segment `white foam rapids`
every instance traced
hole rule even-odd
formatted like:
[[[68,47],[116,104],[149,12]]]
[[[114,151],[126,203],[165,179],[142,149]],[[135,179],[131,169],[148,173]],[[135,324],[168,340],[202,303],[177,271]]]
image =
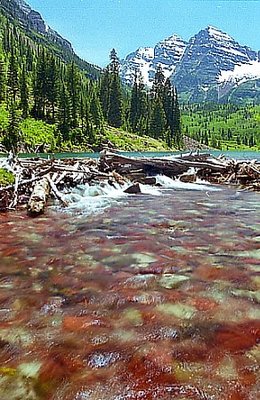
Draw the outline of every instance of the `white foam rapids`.
[[[126,199],[128,201],[139,194],[128,194],[124,191],[133,184],[129,181],[123,185],[116,184],[112,185],[104,182],[97,185],[91,185],[87,184],[78,186],[72,189],[70,193],[64,195],[64,198],[69,204],[66,210],[70,212],[77,212],[87,214],[94,214],[103,212],[107,208],[120,202],[126,203]],[[164,190],[188,190],[211,191],[222,190],[212,185],[201,181],[194,183],[186,183],[176,179],[172,179],[164,175],[156,175],[156,186],[140,184],[140,195],[149,196],[163,196]]]
[[[217,191],[221,190],[221,189],[215,186],[214,186],[207,182],[202,181],[198,179],[193,183],[183,182],[178,179],[173,179],[164,175],[157,175],[156,178],[156,183],[160,185],[162,189],[171,189],[188,190],[209,191]]]

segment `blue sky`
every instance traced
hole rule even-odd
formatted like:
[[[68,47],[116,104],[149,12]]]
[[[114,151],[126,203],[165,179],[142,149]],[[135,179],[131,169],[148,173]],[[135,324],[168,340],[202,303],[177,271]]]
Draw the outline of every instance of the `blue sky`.
[[[48,24],[71,42],[77,54],[86,60],[104,67],[108,62],[109,51],[114,47],[117,51],[120,59],[141,46],[153,46],[159,41],[175,33],[187,40],[199,31],[209,25],[215,26],[230,34],[239,42],[247,45],[256,50],[260,50],[260,0],[255,0],[140,0],[26,0],[32,7],[40,12]]]

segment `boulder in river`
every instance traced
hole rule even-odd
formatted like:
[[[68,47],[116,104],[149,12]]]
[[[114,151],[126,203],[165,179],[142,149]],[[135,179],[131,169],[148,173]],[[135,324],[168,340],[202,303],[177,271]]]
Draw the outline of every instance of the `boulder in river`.
[[[142,180],[143,185],[144,184],[149,185],[155,185],[156,183],[156,177],[152,177],[148,176],[146,177]]]
[[[141,188],[139,183],[134,183],[134,184],[130,186],[126,189],[124,191],[125,193],[132,194],[136,194],[141,193]]]
[[[180,181],[183,182],[188,183],[192,183],[196,182],[196,175],[194,174],[182,174],[179,178]]]

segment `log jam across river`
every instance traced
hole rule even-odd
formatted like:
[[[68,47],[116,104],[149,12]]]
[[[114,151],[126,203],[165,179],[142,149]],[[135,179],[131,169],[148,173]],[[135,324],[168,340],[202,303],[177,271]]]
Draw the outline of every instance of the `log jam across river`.
[[[5,400],[173,400],[256,400],[259,393],[260,273],[259,233],[260,205],[258,193],[238,190],[232,187],[183,183],[172,185],[166,185],[133,195],[104,194],[100,197],[92,191],[92,207],[81,190],[72,194],[80,200],[76,206],[64,210],[58,206],[48,207],[45,213],[36,219],[29,218],[24,210],[0,215],[0,399]]]

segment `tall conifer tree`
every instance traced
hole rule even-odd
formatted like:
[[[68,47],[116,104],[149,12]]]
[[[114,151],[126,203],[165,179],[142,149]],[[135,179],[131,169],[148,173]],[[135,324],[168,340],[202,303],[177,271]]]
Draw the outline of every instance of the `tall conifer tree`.
[[[78,126],[78,115],[80,103],[80,78],[78,69],[73,61],[68,67],[67,72],[67,86],[71,104],[71,127],[74,128]]]
[[[0,54],[0,103],[4,101],[5,101],[6,97],[6,66],[3,55]]]
[[[22,66],[20,81],[20,86],[21,86],[20,90],[21,94],[20,107],[22,111],[22,116],[23,118],[27,118],[28,117],[29,109],[29,97],[28,82],[27,80],[26,67],[24,63]]]
[[[174,117],[173,124],[174,138],[174,142],[178,148],[181,148],[183,144],[183,138],[181,130],[181,116],[180,109],[179,105],[177,91],[175,87],[174,90]]]
[[[109,65],[110,81],[109,91],[108,114],[107,118],[110,125],[117,128],[121,127],[122,123],[122,107],[123,109],[122,94],[121,83],[119,75],[119,61],[115,49],[112,49],[110,56],[111,61]]]
[[[10,96],[12,102],[14,103],[16,102],[19,90],[19,81],[18,66],[14,43],[12,39],[12,45],[11,45],[9,61],[8,70],[8,78],[7,80],[8,92]]]
[[[162,102],[160,98],[158,97],[156,98],[155,98],[153,102],[150,120],[149,127],[149,132],[151,136],[157,139],[162,138],[164,137],[166,125],[166,120]]]
[[[58,119],[58,126],[64,140],[68,140],[69,138],[69,132],[71,124],[71,108],[70,97],[67,89],[65,83],[61,83],[61,88],[59,100]]]
[[[47,71],[46,54],[44,49],[40,49],[39,54],[37,60],[35,75],[34,82],[34,100],[33,115],[37,118],[45,118],[46,103],[47,87]]]
[[[164,85],[165,79],[162,68],[159,64],[156,70],[154,79],[151,91],[151,94],[152,98],[156,98],[158,97],[162,99],[164,90]]]
[[[93,123],[96,128],[101,129],[103,128],[103,115],[101,105],[98,97],[94,88],[92,90],[92,95],[90,103],[90,113],[92,117]]]
[[[46,94],[47,100],[50,110],[49,115],[50,113],[50,118],[49,118],[51,122],[55,122],[55,111],[57,107],[58,102],[59,90],[59,81],[58,70],[57,66],[56,61],[53,55],[51,56],[50,56],[48,60],[48,64],[46,68]]]
[[[108,115],[109,101],[110,81],[110,76],[108,68],[106,68],[103,72],[101,76],[99,88],[99,96],[103,114],[103,115],[106,120]]]
[[[131,95],[130,103],[129,118],[129,123],[130,127],[133,132],[137,132],[139,134],[144,134],[146,131],[146,124],[148,116],[147,96],[143,82],[142,77],[139,73],[139,76],[136,70],[135,75],[134,84],[132,88]]]
[[[132,133],[137,131],[137,127],[139,114],[139,98],[138,93],[138,77],[137,70],[135,70],[134,81],[133,87],[132,87],[130,103],[129,118],[129,122]]]
[[[16,103],[12,101],[9,105],[9,116],[8,121],[7,134],[4,139],[4,143],[7,149],[7,150],[11,150],[15,153],[16,153],[18,149],[19,133],[19,123],[20,121]]]

